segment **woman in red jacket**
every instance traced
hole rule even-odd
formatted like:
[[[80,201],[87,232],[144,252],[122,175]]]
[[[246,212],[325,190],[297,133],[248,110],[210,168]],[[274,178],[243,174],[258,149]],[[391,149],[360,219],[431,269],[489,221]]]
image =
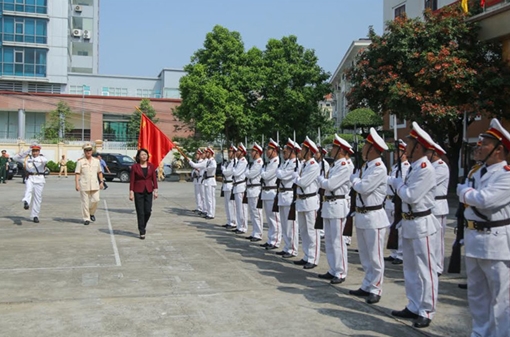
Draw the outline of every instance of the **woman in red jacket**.
[[[131,167],[130,178],[130,190],[129,199],[135,202],[135,206],[137,215],[138,227],[140,234],[140,239],[145,239],[146,230],[146,226],[151,215],[152,204],[152,200],[158,198],[158,186],[156,168],[152,164],[148,162],[149,156],[147,149],[139,149],[135,157],[136,163]]]

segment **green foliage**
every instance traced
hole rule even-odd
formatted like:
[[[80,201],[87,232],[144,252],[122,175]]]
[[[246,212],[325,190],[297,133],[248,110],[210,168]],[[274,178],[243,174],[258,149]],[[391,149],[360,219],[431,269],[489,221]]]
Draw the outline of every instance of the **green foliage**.
[[[212,141],[225,134],[226,143],[244,141],[246,136],[249,140],[260,139],[262,135],[276,139],[277,131],[282,135],[292,135],[295,129],[299,139],[325,125],[325,118],[319,109],[318,102],[331,91],[327,81],[329,74],[324,72],[317,64],[317,58],[312,50],[306,49],[298,44],[295,36],[284,37],[280,40],[271,39],[266,46],[266,51],[262,51],[254,47],[246,52],[240,34],[216,25],[211,32],[207,34],[203,48],[195,52],[189,65],[185,66],[186,75],[180,81],[182,103],[175,111],[176,116],[206,141]]]
[[[48,161],[46,165],[48,169],[52,172],[59,172],[59,164],[55,162],[50,160],[51,161]]]
[[[66,165],[67,167],[68,172],[74,172],[76,167],[76,162],[69,160]]]
[[[368,135],[370,127],[377,127],[383,125],[383,121],[382,117],[369,108],[359,108],[349,112],[343,120],[341,126],[342,129],[362,130],[362,134]]]
[[[141,119],[141,112],[136,109],[130,117],[127,128],[128,138],[133,140],[134,147],[137,143],[139,134]],[[138,108],[152,121],[156,124],[158,123],[159,119],[156,118],[156,112],[150,103],[150,99],[142,99]]]
[[[42,125],[41,130],[40,138],[44,139],[46,143],[57,143],[63,140],[65,134],[69,132],[74,129],[74,125],[68,121],[72,113],[71,109],[67,103],[63,101],[59,101],[55,110],[49,112],[48,120]]]

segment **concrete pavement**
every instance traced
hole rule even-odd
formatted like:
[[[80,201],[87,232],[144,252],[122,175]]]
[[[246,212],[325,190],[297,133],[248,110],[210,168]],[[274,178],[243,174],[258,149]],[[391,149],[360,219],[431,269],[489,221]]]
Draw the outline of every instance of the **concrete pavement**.
[[[317,269],[306,270],[260,247],[259,243],[252,243],[220,227],[226,222],[217,186],[217,217],[213,220],[206,220],[193,215],[194,200],[192,183],[162,182],[160,186],[160,198],[155,202],[145,241],[139,240],[133,203],[128,200],[128,184],[109,182],[109,189],[101,192],[101,200],[95,222],[88,226],[82,224],[78,191],[74,191],[74,176],[67,179],[49,176],[45,187],[39,224],[34,224],[20,202],[25,187],[17,177],[0,187],[0,336],[28,336],[332,336],[468,336],[470,329],[470,318],[467,311],[466,292],[457,287],[457,283],[464,281],[463,275],[443,275],[440,279],[438,311],[430,327],[420,330],[413,328],[411,321],[394,319],[390,314],[391,310],[404,308],[406,304],[402,267],[387,263],[381,302],[369,306],[364,300],[347,295],[349,290],[359,288],[363,275],[354,239],[349,249],[349,275],[343,284],[336,287],[316,277],[328,269],[324,251]],[[447,247],[449,256],[454,236],[450,227],[447,232]]]

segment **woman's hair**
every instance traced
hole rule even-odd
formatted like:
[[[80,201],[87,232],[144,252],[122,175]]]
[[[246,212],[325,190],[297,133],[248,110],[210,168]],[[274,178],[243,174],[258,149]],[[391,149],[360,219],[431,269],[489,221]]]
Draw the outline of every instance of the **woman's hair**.
[[[135,161],[138,163],[140,163],[140,156],[141,152],[145,152],[147,155],[148,156],[147,161],[148,161],[149,157],[150,159],[149,153],[147,149],[142,148],[138,150],[136,155],[135,157]]]

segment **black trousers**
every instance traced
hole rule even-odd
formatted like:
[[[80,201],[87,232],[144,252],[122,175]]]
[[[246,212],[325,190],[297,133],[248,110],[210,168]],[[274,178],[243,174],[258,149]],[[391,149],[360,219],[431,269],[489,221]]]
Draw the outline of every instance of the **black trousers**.
[[[138,227],[140,235],[145,235],[146,231],[146,226],[148,222],[151,215],[152,204],[153,198],[153,194],[146,191],[142,193],[134,193],[134,197],[135,207],[137,215]]]

